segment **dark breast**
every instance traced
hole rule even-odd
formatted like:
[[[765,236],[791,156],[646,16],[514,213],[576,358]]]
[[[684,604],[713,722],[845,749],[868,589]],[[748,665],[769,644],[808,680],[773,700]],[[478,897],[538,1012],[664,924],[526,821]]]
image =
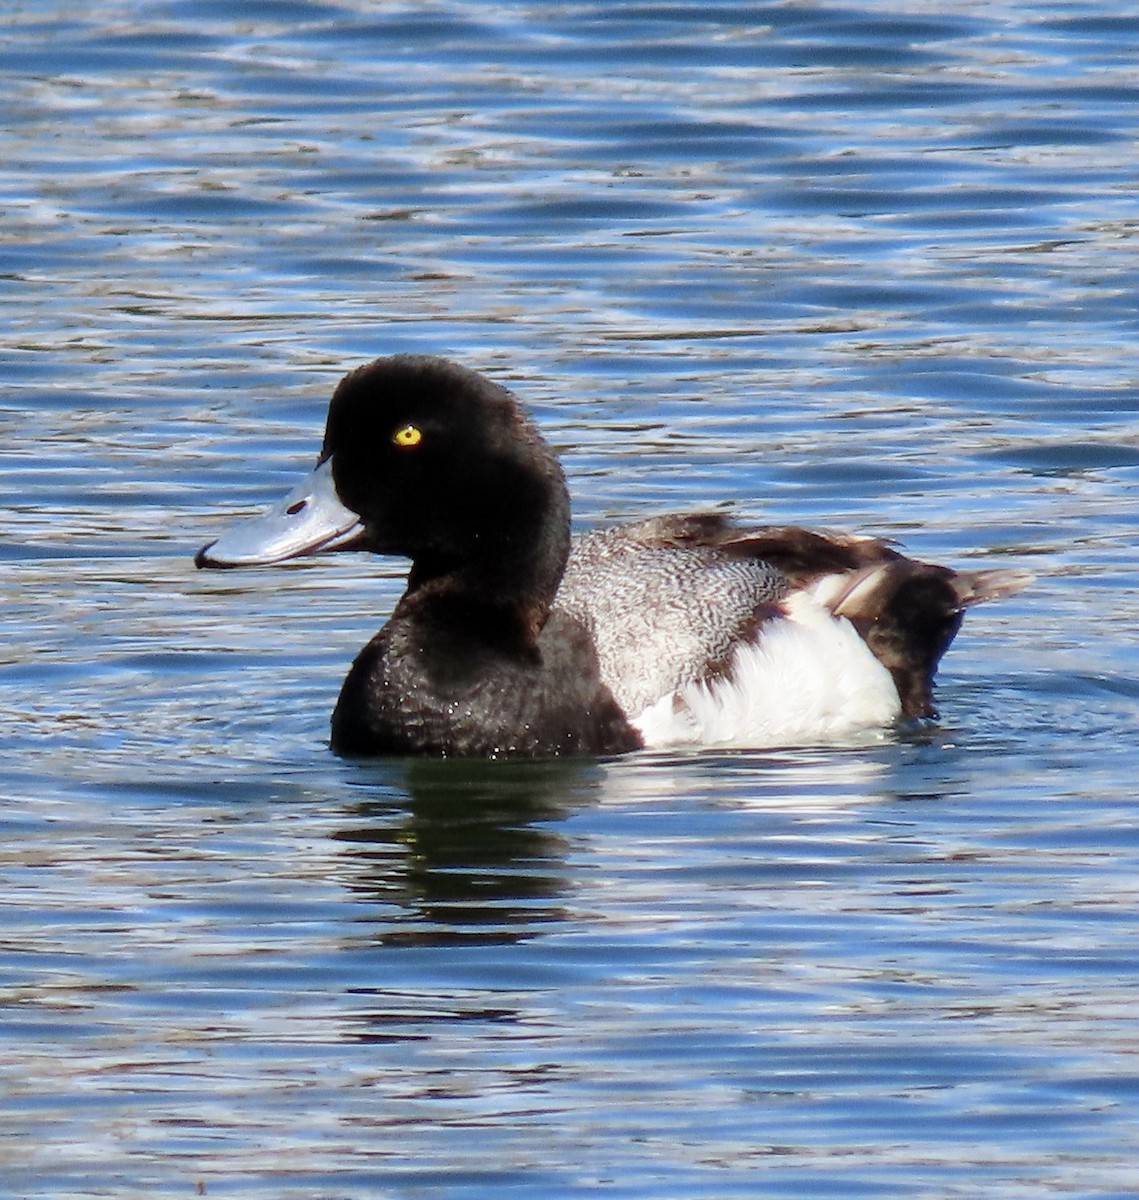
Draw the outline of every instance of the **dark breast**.
[[[482,629],[472,629],[450,617],[444,622],[402,616],[398,613],[358,656],[344,684],[332,721],[332,749],[346,755],[417,755],[498,757],[620,753],[642,747],[642,741],[600,678],[596,653],[584,627],[562,614],[550,618],[535,648],[521,649]]]

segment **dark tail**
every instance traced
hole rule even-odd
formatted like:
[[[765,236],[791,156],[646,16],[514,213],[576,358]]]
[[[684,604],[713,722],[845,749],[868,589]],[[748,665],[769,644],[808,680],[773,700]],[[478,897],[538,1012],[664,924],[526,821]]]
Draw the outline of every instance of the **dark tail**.
[[[900,696],[903,716],[911,718],[935,717],[932,690],[937,665],[959,629],[966,607],[1017,593],[1031,581],[1031,574],[1014,570],[954,571],[948,568],[899,557],[836,579],[834,597],[822,597],[836,615],[849,618],[872,652],[890,671]]]

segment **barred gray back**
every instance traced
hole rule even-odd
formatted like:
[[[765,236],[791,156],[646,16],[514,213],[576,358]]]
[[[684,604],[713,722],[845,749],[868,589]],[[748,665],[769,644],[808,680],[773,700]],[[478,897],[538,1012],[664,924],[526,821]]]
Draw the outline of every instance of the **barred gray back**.
[[[646,535],[652,527],[647,523],[587,533],[574,539],[566,571],[554,606],[585,624],[596,642],[602,675],[621,707],[633,715],[680,685],[709,676],[726,665],[736,640],[761,618],[764,607],[777,602],[789,590],[787,577],[773,566],[753,558],[735,556],[713,546],[669,544]]]

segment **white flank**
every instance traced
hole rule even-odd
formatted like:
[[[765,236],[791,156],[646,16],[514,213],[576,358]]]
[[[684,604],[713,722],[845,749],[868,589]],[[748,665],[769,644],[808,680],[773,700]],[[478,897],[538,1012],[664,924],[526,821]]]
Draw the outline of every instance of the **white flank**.
[[[867,648],[849,621],[835,616],[812,592],[798,592],[781,603],[788,616],[765,623],[756,641],[738,646],[726,673],[710,681],[686,684],[652,704],[632,720],[651,750],[690,746],[753,748],[800,745],[837,740],[865,730],[886,727],[900,715],[900,701],[890,674]]]

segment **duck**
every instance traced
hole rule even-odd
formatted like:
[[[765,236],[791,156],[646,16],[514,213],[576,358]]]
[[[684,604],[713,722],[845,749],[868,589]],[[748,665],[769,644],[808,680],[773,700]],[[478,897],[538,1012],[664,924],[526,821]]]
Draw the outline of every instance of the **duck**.
[[[228,569],[275,563],[309,554],[361,551],[410,559],[406,588],[387,621],[353,661],[332,714],[330,748],[341,756],[550,757],[716,748],[759,749],[829,743],[934,719],[933,677],[968,608],[1021,591],[1032,576],[1013,569],[957,570],[907,557],[886,538],[799,527],[741,524],[721,513],[670,513],[571,536],[570,496],[558,458],[514,393],[486,375],[439,356],[397,353],[360,366],[342,378],[331,398],[317,468],[263,516],[231,525],[196,553],[197,568]]]

